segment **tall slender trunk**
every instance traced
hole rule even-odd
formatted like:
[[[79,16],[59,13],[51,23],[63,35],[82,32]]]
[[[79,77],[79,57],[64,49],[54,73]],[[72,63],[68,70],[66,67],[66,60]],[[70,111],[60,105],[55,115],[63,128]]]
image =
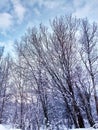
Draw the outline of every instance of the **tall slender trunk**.
[[[80,109],[77,105],[75,98],[74,93],[72,86],[74,86],[72,84],[70,75],[69,74],[67,81],[68,86],[71,93],[72,93],[72,97],[73,103],[72,101],[73,109],[73,113],[76,117],[78,124],[79,129],[80,128],[84,128],[85,127],[84,122]]]
[[[91,77],[93,90],[94,90],[94,96],[96,108],[97,116],[98,114],[98,100],[96,90],[95,80],[92,67],[90,56],[89,52],[88,54],[88,58],[90,70],[89,72]]]
[[[74,109],[73,107],[74,111],[74,115],[75,113],[77,120],[79,129],[80,128],[84,128],[85,127],[83,118],[79,107],[77,106],[76,101],[73,101],[73,105]]]
[[[97,116],[98,114],[98,99],[96,91],[95,83],[94,78],[94,76],[91,72],[91,77],[93,86],[94,92],[94,96],[96,108]]]

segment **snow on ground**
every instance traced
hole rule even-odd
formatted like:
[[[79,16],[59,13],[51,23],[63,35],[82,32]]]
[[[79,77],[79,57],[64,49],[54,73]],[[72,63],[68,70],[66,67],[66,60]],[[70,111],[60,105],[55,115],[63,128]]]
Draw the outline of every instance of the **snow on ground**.
[[[4,125],[1,125],[0,123],[0,130],[19,130],[21,129],[10,128]]]
[[[4,126],[0,125],[0,130],[7,130]]]
[[[69,129],[62,127],[60,127],[59,130],[98,130],[98,128],[96,129],[92,128],[94,127],[86,128],[77,128]],[[42,128],[39,130],[52,130],[50,129],[46,129]],[[56,129],[51,129],[54,130]]]
[[[98,129],[95,129],[91,127],[89,128],[81,128],[71,129],[74,130],[98,130]]]
[[[0,130],[22,130],[20,129],[11,128],[11,126],[3,125],[0,124]],[[70,129],[69,130],[94,130],[98,130],[98,128],[96,129],[92,128],[92,127],[88,128],[82,128]],[[69,129],[62,127],[62,129],[60,130],[67,130]],[[39,130],[47,130],[43,128],[42,128]]]

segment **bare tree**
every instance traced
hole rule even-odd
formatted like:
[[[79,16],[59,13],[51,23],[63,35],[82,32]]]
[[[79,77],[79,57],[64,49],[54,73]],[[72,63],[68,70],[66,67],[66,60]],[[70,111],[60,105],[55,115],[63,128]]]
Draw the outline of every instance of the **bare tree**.
[[[96,89],[96,82],[97,66],[97,61],[98,57],[96,52],[97,52],[96,48],[97,40],[97,24],[93,23],[91,26],[87,20],[83,20],[82,23],[82,34],[80,42],[82,43],[81,52],[80,51],[81,58],[84,64],[87,71],[88,71],[88,75],[90,76],[91,84],[91,91],[94,92],[94,96],[96,108],[97,115],[98,113],[98,99]]]
[[[91,93],[90,88],[91,90],[89,83],[89,79],[88,81],[87,75],[84,75],[85,72],[83,71],[82,67],[78,67],[80,66],[76,67],[75,76],[76,74],[75,79],[75,85],[77,89],[77,96],[78,102],[80,105],[78,106],[81,106],[82,111],[86,114],[87,118],[88,121],[91,126],[93,126],[95,122],[94,121],[92,114],[92,109],[91,104],[92,106],[91,101]]]
[[[80,108],[79,107],[76,101],[75,96],[74,89],[73,76],[73,72],[74,66],[76,62],[75,53],[75,42],[76,38],[75,37],[77,30],[77,23],[76,19],[72,19],[72,17],[67,17],[65,20],[62,16],[60,19],[55,19],[52,24],[52,28],[53,32],[52,35],[49,35],[46,28],[44,26],[40,26],[40,33],[37,33],[33,28],[30,40],[33,46],[36,51],[36,55],[40,56],[42,64],[43,64],[50,75],[54,81],[57,87],[60,91],[62,94],[64,98],[64,100],[68,108],[68,110],[73,119],[74,123],[76,127],[84,127],[84,123]],[[69,104],[69,98],[71,102]],[[73,107],[70,106],[72,105]]]
[[[54,112],[54,109],[60,111],[56,108],[58,107],[55,103],[55,98],[57,98],[60,103],[64,104],[64,107],[62,109],[65,115],[62,116],[62,120],[67,119],[69,123],[68,127],[72,127],[73,123],[76,128],[82,127],[81,128],[85,127],[84,119],[86,119],[91,126],[95,124],[93,117],[92,105],[91,98],[93,93],[96,106],[96,110],[98,113],[98,103],[96,86],[97,80],[97,55],[95,52],[97,40],[97,25],[95,24],[91,25],[85,20],[82,21],[82,29],[80,25],[80,21],[75,18],[71,16],[56,18],[51,22],[51,31],[49,32],[47,27],[41,24],[38,28],[34,27],[30,30],[25,35],[20,42],[16,44],[17,60],[16,60],[12,69],[13,82],[17,93],[15,97],[16,107],[16,114],[20,120],[19,128],[25,129],[36,129],[40,130],[41,126],[45,124],[46,128],[50,127],[50,123],[56,122],[49,117],[55,118],[50,114],[50,110]],[[77,38],[77,32],[80,36],[80,39]]]
[[[8,55],[6,58],[2,58],[1,60],[0,67],[0,123],[5,122],[6,119],[4,119],[8,117],[5,117],[6,110],[7,108],[6,109],[7,105],[6,105],[9,99],[9,91],[8,91],[10,87],[9,86],[10,69],[11,65],[10,62],[10,58]]]

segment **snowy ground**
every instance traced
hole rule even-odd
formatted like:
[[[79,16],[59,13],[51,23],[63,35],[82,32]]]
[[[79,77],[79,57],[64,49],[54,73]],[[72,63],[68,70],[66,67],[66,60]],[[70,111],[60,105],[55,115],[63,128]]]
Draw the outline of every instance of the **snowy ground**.
[[[3,125],[0,124],[0,130],[19,130],[21,129],[10,128],[9,126]]]
[[[0,123],[0,130],[22,130],[20,129],[11,128],[10,126],[6,125],[1,125]],[[98,128],[96,129],[95,129],[91,127],[92,128],[83,128],[71,129],[70,130],[98,130]],[[68,130],[67,128],[63,128],[62,130]],[[41,128],[41,130],[45,130],[43,129]]]

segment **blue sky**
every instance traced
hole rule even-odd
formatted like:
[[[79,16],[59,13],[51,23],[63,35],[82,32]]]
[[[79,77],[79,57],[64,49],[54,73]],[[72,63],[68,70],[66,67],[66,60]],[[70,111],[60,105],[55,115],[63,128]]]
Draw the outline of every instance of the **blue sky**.
[[[57,16],[68,14],[72,14],[77,17],[79,18],[83,18],[88,17],[88,18],[91,22],[94,21],[98,22],[98,0],[0,0],[0,45],[5,47],[6,52],[10,52],[13,53],[13,48],[14,42],[16,39],[20,39],[24,34],[27,28],[36,25],[36,26],[40,24],[40,23],[49,24],[49,19],[51,19]]]

